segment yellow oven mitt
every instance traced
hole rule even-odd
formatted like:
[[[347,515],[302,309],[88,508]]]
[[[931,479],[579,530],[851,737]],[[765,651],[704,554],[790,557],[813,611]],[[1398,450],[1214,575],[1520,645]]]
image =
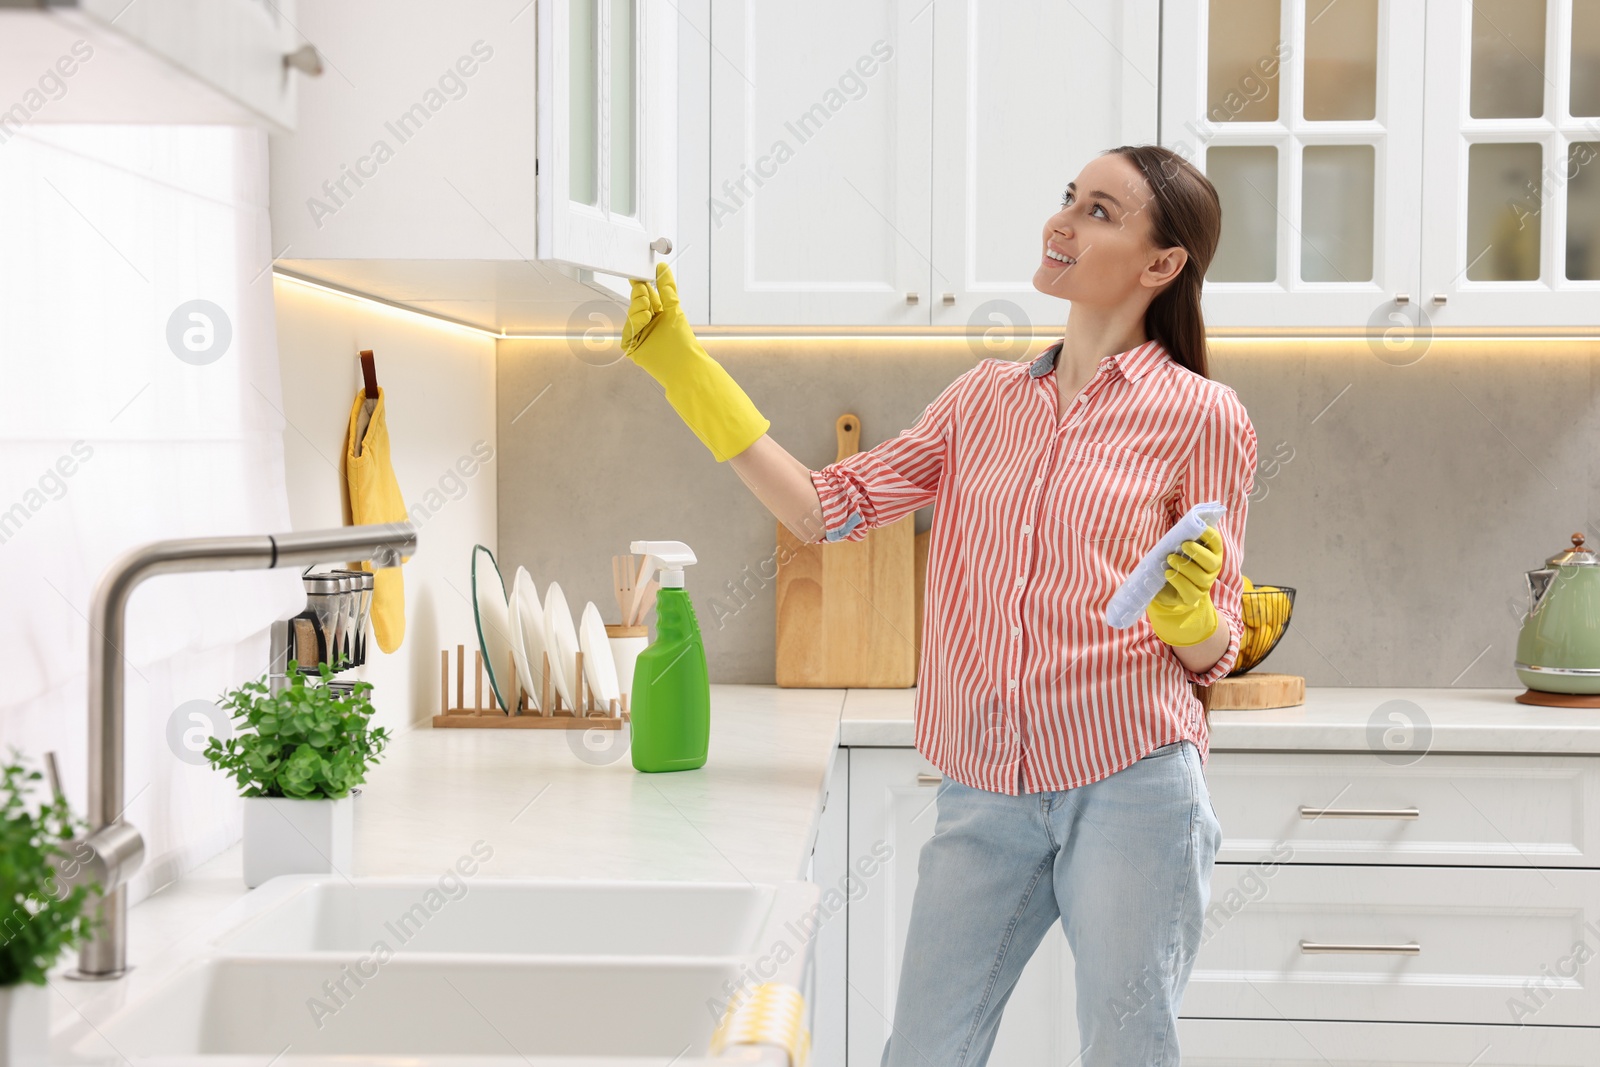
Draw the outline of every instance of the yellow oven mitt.
[[[351,525],[381,524],[406,521],[408,517],[391,461],[383,390],[380,386],[377,400],[367,400],[364,391],[358,391],[351,412],[343,458],[344,473],[347,485]],[[370,615],[375,638],[381,651],[391,654],[401,646],[405,632],[403,575],[400,567],[376,569]],[[349,568],[372,571],[370,564],[364,561]]]

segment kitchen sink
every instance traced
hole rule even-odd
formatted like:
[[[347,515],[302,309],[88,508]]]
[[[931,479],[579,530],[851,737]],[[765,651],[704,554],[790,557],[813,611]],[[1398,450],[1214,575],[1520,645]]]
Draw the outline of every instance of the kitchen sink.
[[[296,876],[267,883],[276,899],[262,902],[266,910],[216,939],[217,948],[230,953],[367,952],[378,940],[409,953],[455,952],[520,955],[739,956],[761,947],[761,935],[778,902],[780,886],[743,884],[539,881],[535,880],[454,882],[447,893],[435,879],[365,879],[355,882],[324,876]]]
[[[786,1052],[774,1046],[731,1047],[713,1057],[710,1042],[733,991],[767,981],[807,989],[819,889],[805,881],[765,884],[497,879],[463,881],[416,878],[341,879],[320,874],[274,878],[230,907],[177,954],[134,970],[81,1009],[55,1035],[60,1062],[217,1067],[365,1062],[432,1066],[615,1067],[653,1065],[740,1067],[787,1063]]]
[[[206,958],[186,968],[154,994],[82,1042],[81,1053],[110,1050],[136,1061],[148,1057],[252,1056],[260,1064],[280,1056],[376,1055],[450,1057],[508,1055],[523,1057],[578,1056],[649,1057],[662,1064],[678,1057],[705,1057],[717,1019],[708,1004],[721,1004],[723,983],[735,977],[739,961],[691,960],[492,960],[444,955],[393,957],[386,964],[357,953],[295,958]]]

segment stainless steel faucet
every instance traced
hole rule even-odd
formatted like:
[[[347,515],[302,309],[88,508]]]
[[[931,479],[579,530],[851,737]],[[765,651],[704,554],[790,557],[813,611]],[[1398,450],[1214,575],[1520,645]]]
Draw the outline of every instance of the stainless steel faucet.
[[[129,552],[110,565],[97,586],[90,615],[88,736],[89,834],[74,850],[74,872],[62,876],[68,882],[96,881],[100,886],[92,909],[97,929],[80,950],[78,969],[69,977],[98,980],[118,978],[126,972],[126,882],[143,860],[144,846],[137,829],[122,820],[124,801],[124,673],[122,660],[126,605],[134,589],[147,578],[168,573],[267,569],[335,561],[369,559],[376,569],[396,566],[417,548],[417,533],[411,522],[267,535],[157,541]]]

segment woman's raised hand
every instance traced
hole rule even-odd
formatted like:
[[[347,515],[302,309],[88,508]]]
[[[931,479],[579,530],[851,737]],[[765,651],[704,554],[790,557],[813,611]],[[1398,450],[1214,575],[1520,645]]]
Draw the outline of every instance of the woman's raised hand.
[[[664,387],[668,402],[720,463],[740,453],[768,431],[770,423],[720,364],[710,357],[695,336],[681,308],[676,282],[668,265],[664,262],[656,264],[656,284],[634,280],[621,342],[625,354],[654,377]]]

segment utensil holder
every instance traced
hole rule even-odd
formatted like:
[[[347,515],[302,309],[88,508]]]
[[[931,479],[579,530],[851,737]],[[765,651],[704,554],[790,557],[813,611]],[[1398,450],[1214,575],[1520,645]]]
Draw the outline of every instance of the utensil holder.
[[[604,624],[616,669],[619,690],[625,700],[631,690],[631,684],[638,655],[649,645],[648,628],[644,625]]]
[[[475,650],[473,656],[475,678],[472,706],[465,704],[465,646],[458,644],[456,650],[455,693],[454,707],[451,702],[450,653],[448,649],[441,650],[441,712],[433,717],[432,725],[437,728],[592,729],[619,730],[629,718],[627,693],[599,708],[583,676],[583,652],[576,651],[573,667],[577,690],[577,708],[566,707],[551,681],[549,651],[544,652],[539,709],[532,708],[520,681],[514,656],[507,656],[507,685],[515,694],[510,715],[499,706],[491,689],[488,707],[483,705],[484,669],[482,652]]]

